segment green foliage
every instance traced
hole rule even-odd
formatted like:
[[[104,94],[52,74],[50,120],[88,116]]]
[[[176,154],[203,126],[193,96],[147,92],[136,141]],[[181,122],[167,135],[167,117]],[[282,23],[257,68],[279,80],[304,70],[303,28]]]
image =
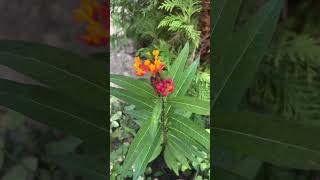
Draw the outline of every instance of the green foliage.
[[[200,33],[198,30],[198,15],[201,9],[200,0],[176,1],[178,0],[173,1],[169,0],[164,2],[156,0],[147,1],[145,0],[138,0],[133,2],[121,0],[112,0],[111,5],[112,23],[119,32],[114,34],[111,41],[119,41],[124,37],[132,39],[137,43],[138,47],[147,47],[151,48],[156,47],[162,47],[166,46],[166,48],[159,48],[157,49],[167,50],[173,59],[175,55],[175,51],[180,50],[180,47],[184,45],[185,42],[190,41],[197,47],[199,44]],[[163,60],[167,60],[167,58],[163,58]],[[168,15],[168,10],[171,13]]]
[[[192,83],[192,88],[187,92],[192,96],[197,97],[200,99],[210,101],[210,73],[206,71],[202,72],[201,71],[197,73],[195,78]]]
[[[212,103],[214,114],[214,122],[213,127],[215,142],[215,147],[224,150],[229,150],[256,157],[260,160],[264,160],[276,164],[288,162],[293,162],[295,155],[286,159],[279,160],[279,156],[286,157],[284,151],[272,151],[273,146],[272,142],[279,142],[283,144],[284,137],[279,133],[274,133],[277,129],[280,133],[284,125],[277,121],[271,125],[274,127],[266,130],[266,124],[260,123],[268,116],[260,115],[258,116],[235,119],[241,111],[239,105],[244,95],[251,83],[253,77],[258,67],[270,41],[280,13],[282,2],[278,0],[271,0],[253,16],[248,19],[246,23],[235,28],[236,21],[241,2],[226,0],[224,1],[217,1],[213,11],[213,25],[212,32],[214,37],[213,42],[214,63],[213,68],[214,86],[213,99]],[[243,173],[232,171],[233,167],[223,165],[219,160],[216,164],[217,168],[215,172],[222,180],[235,175],[243,178]],[[252,167],[252,164],[258,165],[251,160],[247,161],[235,160],[240,167]],[[278,153],[277,156],[272,156],[271,152]],[[229,115],[234,117],[226,120]],[[263,145],[264,149],[258,149]],[[270,139],[269,135],[274,135]],[[303,143],[303,147],[308,146]],[[266,158],[267,154],[271,157]]]
[[[312,110],[318,106],[317,94],[318,90],[318,76],[317,69],[319,66],[319,52],[320,48],[317,41],[306,35],[301,35],[285,30],[280,30],[274,41],[268,54],[264,60],[255,82],[249,91],[247,100],[249,104],[258,106],[260,110],[268,111],[268,112],[280,114],[289,120],[295,120],[300,123],[309,123],[313,124],[315,119],[319,117],[317,112]]]
[[[105,117],[107,112],[105,105],[105,94],[109,92],[107,88],[107,80],[105,74],[105,65],[103,61],[98,61],[88,57],[83,57],[61,49],[52,47],[45,45],[20,41],[8,41],[4,40],[0,42],[0,64],[11,68],[14,70],[29,76],[40,83],[31,85],[2,79],[0,82],[0,104],[8,108],[18,112],[33,119],[44,123],[53,128],[56,128],[70,135],[80,138],[82,143],[79,148],[83,149],[84,157],[73,154],[64,159],[53,158],[53,162],[59,165],[68,165],[66,168],[72,171],[76,174],[83,175],[87,172],[91,173],[93,168],[100,169],[98,176],[105,178],[106,174],[104,164],[100,166],[102,161],[95,158],[97,155],[104,157],[105,153],[107,129]],[[62,160],[68,160],[68,158],[76,158],[69,161],[79,161],[79,163],[72,164],[59,161]],[[89,167],[84,159],[88,159],[99,167]],[[92,154],[96,155],[93,158]]]
[[[191,40],[194,44],[195,46],[199,46],[200,33],[201,32],[197,30],[197,25],[194,16],[195,14],[200,12],[201,10],[200,1],[196,0],[165,0],[159,7],[159,9],[163,9],[171,13],[172,13],[174,9],[177,9],[176,13],[165,16],[165,18],[159,23],[158,27],[168,27],[168,30],[174,32],[178,35],[180,33],[184,34],[187,39]]]
[[[186,90],[190,87],[192,80],[197,69],[198,60],[194,61],[188,68],[184,67],[187,61],[189,52],[189,46],[187,43],[179,54],[173,64],[168,65],[169,73],[175,85],[175,90],[167,98],[155,97],[151,97],[146,93],[141,93],[140,96],[136,94],[135,88],[131,88],[128,84],[137,81],[144,82],[144,80],[136,80],[132,78],[112,75],[111,81],[125,89],[123,93],[119,94],[119,88],[112,89],[111,95],[115,96],[132,104],[138,107],[143,102],[150,105],[141,108],[135,109],[140,112],[147,111],[149,115],[142,117],[141,127],[131,144],[122,167],[122,175],[127,176],[126,172],[133,168],[133,179],[137,179],[144,171],[148,164],[162,152],[164,156],[167,166],[171,169],[178,175],[180,170],[190,169],[190,161],[196,162],[197,158],[208,159],[209,145],[209,133],[191,120],[175,113],[175,109],[184,109],[196,113],[205,114],[209,114],[209,104],[208,102],[189,97],[185,97]],[[207,164],[203,161],[202,169],[207,170]],[[152,87],[151,85],[143,84],[146,90]],[[124,81],[118,81],[119,78]]]

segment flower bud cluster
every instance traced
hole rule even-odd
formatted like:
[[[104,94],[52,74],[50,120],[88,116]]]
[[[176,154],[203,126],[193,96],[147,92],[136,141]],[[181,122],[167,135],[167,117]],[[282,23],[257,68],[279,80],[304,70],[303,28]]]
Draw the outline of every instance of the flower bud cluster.
[[[162,79],[158,76],[156,77],[151,77],[151,81],[153,86],[155,90],[157,95],[166,96],[170,93],[173,92],[174,88],[174,86],[171,78],[167,79]]]

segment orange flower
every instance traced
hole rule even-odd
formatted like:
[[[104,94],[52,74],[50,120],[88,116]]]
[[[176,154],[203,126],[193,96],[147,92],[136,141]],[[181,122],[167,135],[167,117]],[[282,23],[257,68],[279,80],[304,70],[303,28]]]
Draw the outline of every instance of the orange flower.
[[[139,68],[138,70],[137,68],[136,75],[141,76],[145,75],[146,72]]]
[[[134,58],[134,62],[133,66],[136,70],[136,74],[140,76],[144,75],[147,71],[154,75],[155,74],[159,72],[160,73],[162,73],[162,70],[165,65],[166,64],[162,64],[160,59],[158,58],[159,52],[158,50],[154,50],[152,53],[152,56],[153,54],[155,60],[153,62],[149,59],[144,60],[144,62],[141,61],[140,57],[136,57]],[[151,53],[150,52],[146,52],[146,54],[151,55]]]
[[[74,15],[74,17],[78,22],[82,23],[86,23],[87,25],[85,32],[80,38],[82,40],[88,44],[88,45],[101,46],[108,46],[109,27],[108,8],[109,8],[107,3],[103,3],[101,4],[96,0],[82,0],[79,8],[73,11]]]
[[[152,62],[148,59],[144,61],[144,65],[149,66],[151,63]]]
[[[152,52],[153,56],[157,57],[159,54],[159,50],[153,50]]]

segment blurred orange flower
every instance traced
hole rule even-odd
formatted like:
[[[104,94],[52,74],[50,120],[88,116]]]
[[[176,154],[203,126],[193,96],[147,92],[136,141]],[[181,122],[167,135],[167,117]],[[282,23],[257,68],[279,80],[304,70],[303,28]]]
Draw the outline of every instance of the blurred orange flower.
[[[83,35],[81,35],[80,39],[89,45],[98,46],[96,47],[104,46],[108,46],[109,28],[109,19],[108,15],[109,7],[107,3],[108,2],[100,3],[95,0],[82,0],[79,8],[73,11],[75,20],[79,22],[80,23],[86,23],[87,26]]]

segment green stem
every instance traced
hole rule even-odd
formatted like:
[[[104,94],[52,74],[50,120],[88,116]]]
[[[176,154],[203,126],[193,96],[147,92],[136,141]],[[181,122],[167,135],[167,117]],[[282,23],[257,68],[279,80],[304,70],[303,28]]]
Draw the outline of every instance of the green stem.
[[[162,106],[161,117],[161,122],[163,138],[163,144],[165,145],[167,142],[167,136],[166,121],[166,115],[164,110],[165,108],[165,100],[163,96],[161,99]]]

